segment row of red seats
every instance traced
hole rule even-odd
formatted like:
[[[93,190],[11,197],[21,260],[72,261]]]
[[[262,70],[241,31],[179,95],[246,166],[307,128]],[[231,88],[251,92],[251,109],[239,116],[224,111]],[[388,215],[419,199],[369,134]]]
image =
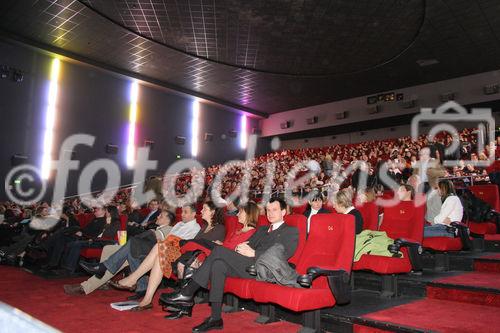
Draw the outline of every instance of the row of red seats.
[[[306,240],[306,218],[302,215],[293,214],[285,217],[285,223],[295,227],[299,230],[299,243],[295,253],[288,261],[295,265],[298,274],[306,274],[309,268],[316,267],[334,271],[343,270],[350,275],[353,260],[355,240],[355,229],[353,216],[340,214],[319,214],[312,217],[310,232]],[[225,293],[231,294],[244,299],[251,299],[261,304],[261,315],[269,316],[274,310],[274,305],[278,305],[291,311],[303,313],[303,325],[309,328],[320,330],[319,313],[320,309],[331,307],[336,304],[336,300],[330,288],[327,277],[321,276],[313,280],[311,288],[295,288],[248,279],[234,278],[227,278],[225,286]]]

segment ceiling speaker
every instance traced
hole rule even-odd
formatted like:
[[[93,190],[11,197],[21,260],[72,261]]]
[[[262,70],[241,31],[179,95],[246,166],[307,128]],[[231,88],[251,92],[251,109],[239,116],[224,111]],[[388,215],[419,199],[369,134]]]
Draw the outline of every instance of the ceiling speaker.
[[[111,144],[107,144],[105,147],[105,151],[106,153],[111,155],[115,155],[117,154],[119,149],[117,145]]]

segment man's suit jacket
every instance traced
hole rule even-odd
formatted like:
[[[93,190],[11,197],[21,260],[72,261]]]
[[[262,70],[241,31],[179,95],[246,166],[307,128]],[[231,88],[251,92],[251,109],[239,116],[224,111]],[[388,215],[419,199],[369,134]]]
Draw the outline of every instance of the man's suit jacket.
[[[298,229],[287,225],[284,222],[278,229],[268,232],[269,226],[264,226],[260,227],[249,240],[248,243],[251,248],[255,250],[255,259],[256,259],[269,248],[277,243],[281,243],[284,246],[287,259],[293,256],[297,247],[299,234]]]

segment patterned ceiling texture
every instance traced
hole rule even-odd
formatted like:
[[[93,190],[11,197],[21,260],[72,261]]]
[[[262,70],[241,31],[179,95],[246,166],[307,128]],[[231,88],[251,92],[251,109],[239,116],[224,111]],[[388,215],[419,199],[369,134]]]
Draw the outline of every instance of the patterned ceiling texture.
[[[2,36],[27,43],[145,79],[230,106],[262,115],[408,86],[500,68],[500,1],[492,0],[330,0],[121,0],[1,0],[0,5],[0,29]],[[438,64],[422,67],[418,62],[435,58]]]

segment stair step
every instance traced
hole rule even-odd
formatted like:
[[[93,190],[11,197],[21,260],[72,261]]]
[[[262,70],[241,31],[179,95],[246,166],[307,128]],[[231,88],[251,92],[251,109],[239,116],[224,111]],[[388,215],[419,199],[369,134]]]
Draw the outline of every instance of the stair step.
[[[415,332],[420,331],[428,332],[430,331],[446,333],[449,332],[486,332],[489,328],[491,332],[500,327],[500,318],[496,307],[433,299],[422,299],[406,304],[361,316],[366,321],[364,325],[379,328],[382,322],[391,328],[399,325],[405,329],[415,328]]]

